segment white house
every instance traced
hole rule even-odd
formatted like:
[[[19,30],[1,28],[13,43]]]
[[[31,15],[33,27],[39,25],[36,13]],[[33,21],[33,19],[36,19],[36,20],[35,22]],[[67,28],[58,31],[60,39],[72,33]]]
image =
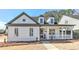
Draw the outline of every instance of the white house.
[[[75,25],[73,29],[74,30],[79,30],[79,15],[63,15],[60,21],[59,20],[59,24],[74,24]]]
[[[62,40],[67,39],[73,39],[73,30],[72,30],[74,26],[73,24],[56,24],[56,22],[54,18],[54,16],[49,16],[49,18],[47,19],[42,15],[39,16],[37,20],[39,21],[37,21],[25,13],[24,12],[22,13],[6,24],[7,28],[8,27],[7,31],[8,29],[8,39],[9,43],[11,41],[34,41],[39,40],[37,41],[44,40],[53,40],[58,39],[56,40],[64,39]]]

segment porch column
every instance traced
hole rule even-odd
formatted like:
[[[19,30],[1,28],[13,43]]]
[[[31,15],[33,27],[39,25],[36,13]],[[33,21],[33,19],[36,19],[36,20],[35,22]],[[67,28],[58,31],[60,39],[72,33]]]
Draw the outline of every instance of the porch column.
[[[62,30],[62,40],[63,38],[63,28]]]
[[[73,39],[73,30],[71,30],[71,39]]]
[[[67,39],[66,30],[65,28],[65,39]]]
[[[39,26],[38,33],[38,41],[40,41],[40,28]]]
[[[47,39],[49,39],[49,26],[47,29]]]

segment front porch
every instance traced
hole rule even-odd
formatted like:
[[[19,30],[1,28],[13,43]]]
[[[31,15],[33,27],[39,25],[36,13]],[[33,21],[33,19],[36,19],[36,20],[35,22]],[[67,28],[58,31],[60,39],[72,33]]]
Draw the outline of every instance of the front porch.
[[[51,27],[45,26],[47,27],[41,27],[40,30],[40,40],[49,40],[62,39],[73,39],[73,32],[72,28],[74,27],[70,26],[49,26]]]
[[[62,35],[64,36],[60,35],[49,35],[49,39],[53,40],[54,39],[72,39],[71,36],[72,35]]]

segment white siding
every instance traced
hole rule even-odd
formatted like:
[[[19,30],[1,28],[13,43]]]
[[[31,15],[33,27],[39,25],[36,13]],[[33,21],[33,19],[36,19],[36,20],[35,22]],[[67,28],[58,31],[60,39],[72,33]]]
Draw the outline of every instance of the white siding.
[[[75,29],[73,30],[79,29],[79,19],[77,19],[70,17],[63,15],[63,16],[60,21],[59,24],[65,24],[65,21],[68,21],[68,24],[74,24],[75,25],[73,29]]]
[[[20,17],[11,24],[37,24],[35,22],[25,15],[23,15]],[[23,20],[24,19],[27,21],[23,22]]]
[[[37,36],[38,38],[39,40],[39,27],[32,27],[34,26],[30,27],[13,27],[9,26],[8,29],[8,41],[35,41]],[[34,32],[33,30],[33,36],[31,38],[29,35],[29,28],[33,28]],[[18,36],[16,36],[14,30],[16,28],[18,28]]]

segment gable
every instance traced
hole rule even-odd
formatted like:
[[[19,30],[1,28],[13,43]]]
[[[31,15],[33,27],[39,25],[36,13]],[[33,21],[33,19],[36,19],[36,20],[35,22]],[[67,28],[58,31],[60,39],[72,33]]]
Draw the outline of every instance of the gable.
[[[22,13],[9,22],[6,24],[38,24],[38,22],[37,22],[28,15],[27,14],[23,12],[24,13]]]
[[[77,24],[77,21],[79,24],[79,20],[68,16],[63,16],[60,21],[59,24],[65,24],[65,21],[68,21],[68,24]]]
[[[14,24],[37,24],[35,22],[25,15],[22,15],[22,16],[18,18],[18,19],[11,23]]]
[[[67,16],[64,15],[61,19],[59,23],[60,24],[65,24],[66,21],[68,21],[68,24],[74,24],[75,25],[73,29],[76,30],[74,29],[79,29],[79,20],[78,19]]]

